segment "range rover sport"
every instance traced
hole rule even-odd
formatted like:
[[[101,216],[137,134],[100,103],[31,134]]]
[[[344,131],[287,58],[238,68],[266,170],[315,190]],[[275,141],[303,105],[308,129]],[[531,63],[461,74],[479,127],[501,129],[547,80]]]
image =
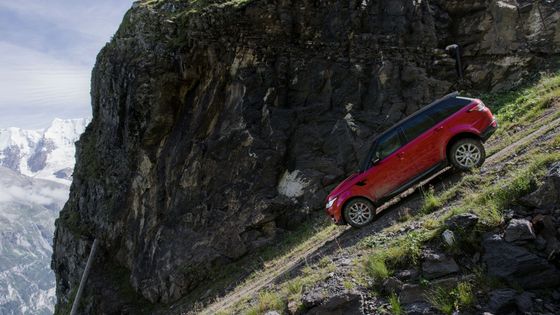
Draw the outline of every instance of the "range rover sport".
[[[328,196],[326,202],[326,213],[338,224],[349,224],[355,227],[362,227],[371,222],[376,216],[376,208],[391,198],[403,192],[419,181],[450,165],[459,170],[467,170],[481,166],[485,159],[484,142],[490,137],[497,127],[496,119],[480,99],[461,97],[455,92],[444,97],[421,109],[398,123],[374,139],[371,146],[364,159],[359,172],[350,176],[337,186]]]

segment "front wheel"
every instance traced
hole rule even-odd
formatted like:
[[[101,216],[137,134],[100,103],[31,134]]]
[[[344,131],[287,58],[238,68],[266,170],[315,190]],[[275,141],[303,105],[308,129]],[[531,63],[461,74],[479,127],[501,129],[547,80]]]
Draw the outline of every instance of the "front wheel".
[[[356,198],[347,203],[344,209],[344,215],[345,221],[353,227],[360,228],[370,223],[373,219],[375,215],[375,208],[373,204],[368,200],[363,198]]]
[[[480,140],[469,138],[464,138],[466,139],[461,139],[454,143],[451,148],[449,154],[449,159],[452,165],[457,169],[463,171],[468,170],[479,167],[482,165],[485,159],[485,150]]]

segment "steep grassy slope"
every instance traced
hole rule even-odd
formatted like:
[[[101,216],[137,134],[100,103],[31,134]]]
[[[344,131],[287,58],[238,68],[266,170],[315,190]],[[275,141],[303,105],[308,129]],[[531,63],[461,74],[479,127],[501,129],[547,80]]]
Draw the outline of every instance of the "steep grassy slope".
[[[479,171],[463,174],[447,172],[399,204],[385,210],[386,214],[366,232],[327,227],[316,235],[326,238],[337,235],[332,243],[304,256],[287,256],[276,259],[302,260],[295,270],[279,275],[274,260],[264,263],[264,267],[237,289],[250,288],[243,297],[232,294],[201,310],[210,313],[219,311],[225,314],[262,314],[269,310],[287,313],[304,312],[309,309],[309,295],[321,294],[323,301],[341,294],[352,300],[352,294],[362,294],[364,307],[371,312],[401,314],[405,310],[398,295],[387,289],[385,280],[404,270],[414,269],[421,265],[427,248],[442,248],[449,256],[460,257],[481,252],[481,241],[483,233],[500,230],[511,215],[509,209],[518,205],[518,199],[534,190],[551,164],[560,160],[560,74],[544,75],[539,81],[520,90],[481,96],[487,105],[492,108],[500,123],[500,128],[486,146],[489,156],[486,163]],[[435,312],[450,313],[454,310],[470,310],[475,305],[485,305],[484,294],[508,285],[486,274],[485,265],[479,261],[473,264],[455,281],[454,288],[430,290],[425,299]],[[454,215],[470,212],[480,218],[474,228],[457,237],[459,241],[450,246],[443,245],[440,236],[447,227],[444,222]],[[276,274],[258,290],[251,284],[270,274]],[[426,288],[437,284],[437,280],[420,279]],[[313,248],[316,241],[302,241],[299,246]]]

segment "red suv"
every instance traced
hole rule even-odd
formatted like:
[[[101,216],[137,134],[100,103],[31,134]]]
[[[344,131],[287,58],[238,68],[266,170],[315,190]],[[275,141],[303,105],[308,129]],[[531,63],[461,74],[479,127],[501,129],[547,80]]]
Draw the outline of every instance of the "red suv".
[[[466,170],[481,166],[485,159],[485,151],[482,143],[490,137],[497,127],[496,119],[481,100],[461,97],[455,92],[444,97],[423,108],[405,119],[375,138],[362,164],[360,172],[352,175],[339,184],[328,196],[326,202],[326,212],[338,224],[347,223],[355,227],[361,227],[372,221],[376,214],[376,207],[406,190],[419,181],[441,170],[450,164],[457,169]]]

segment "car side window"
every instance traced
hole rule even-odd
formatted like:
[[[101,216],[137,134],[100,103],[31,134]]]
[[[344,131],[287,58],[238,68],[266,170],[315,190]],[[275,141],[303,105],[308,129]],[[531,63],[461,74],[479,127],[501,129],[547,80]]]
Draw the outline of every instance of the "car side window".
[[[374,159],[382,160],[394,152],[402,146],[401,138],[399,134],[400,128],[398,128],[391,131],[385,135],[379,140],[376,151],[374,155]]]
[[[402,127],[403,128],[403,132],[407,141],[411,141],[435,125],[436,122],[430,117],[429,117],[427,112],[423,112],[407,121]]]
[[[430,117],[436,122],[440,122],[458,111],[467,105],[471,103],[471,100],[458,98],[450,98],[442,101],[431,108],[427,112]]]

